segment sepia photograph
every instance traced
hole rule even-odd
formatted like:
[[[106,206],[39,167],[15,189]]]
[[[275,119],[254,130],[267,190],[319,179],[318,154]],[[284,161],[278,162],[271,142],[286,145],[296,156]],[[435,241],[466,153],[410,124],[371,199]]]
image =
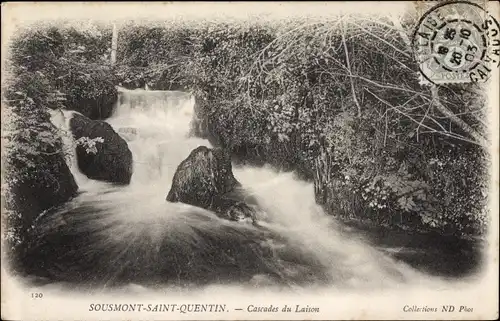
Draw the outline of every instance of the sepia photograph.
[[[354,2],[7,2],[2,4],[1,149],[1,291],[2,319],[11,320],[475,320],[498,319],[498,256],[500,4],[486,1]]]

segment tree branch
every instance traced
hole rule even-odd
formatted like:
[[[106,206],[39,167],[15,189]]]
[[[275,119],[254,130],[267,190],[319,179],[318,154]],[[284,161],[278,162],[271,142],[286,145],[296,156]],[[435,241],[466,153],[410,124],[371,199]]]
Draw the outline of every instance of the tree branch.
[[[413,121],[416,124],[429,130],[430,133],[434,133],[453,138],[459,140],[464,141],[478,145],[484,148],[488,148],[488,145],[483,145],[481,141],[475,140],[471,140],[467,138],[457,134],[450,132],[444,130],[442,131],[437,130],[425,124],[421,123],[410,115],[402,111],[388,102],[381,98],[376,95],[368,89],[365,90],[378,100],[387,106],[391,109]]]
[[[353,96],[353,99],[355,103],[357,108],[358,116],[359,118],[361,115],[361,108],[356,95],[355,89],[350,62],[348,50],[345,38],[345,31],[343,23],[342,24],[342,32],[341,37],[342,35],[342,41],[345,53],[346,59],[347,69],[351,77],[349,77],[351,87],[351,91]]]
[[[450,120],[461,128],[465,132],[473,138],[481,146],[487,149],[489,145],[487,140],[480,134],[470,126],[452,112],[441,103],[439,99],[438,88],[434,85],[432,85],[431,88],[432,97],[434,105],[443,115],[447,116]]]
[[[471,137],[473,138],[476,144],[486,149],[487,149],[489,145],[487,140],[479,133],[470,126],[451,111],[442,104],[439,98],[438,88],[436,85],[432,84],[430,88],[432,100],[431,102],[436,108],[438,110],[449,119],[458,126]],[[394,25],[398,31],[401,37],[410,50],[411,48],[411,42],[404,30],[399,20],[393,17],[392,21]]]

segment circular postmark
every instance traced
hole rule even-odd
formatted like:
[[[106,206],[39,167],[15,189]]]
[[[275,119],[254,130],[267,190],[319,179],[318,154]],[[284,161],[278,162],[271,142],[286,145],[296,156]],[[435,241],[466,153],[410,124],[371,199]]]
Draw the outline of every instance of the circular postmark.
[[[489,77],[493,69],[500,67],[500,25],[496,19],[477,4],[466,1],[452,1],[439,4],[433,7],[422,16],[413,34],[412,45],[424,83],[452,83],[485,82]]]

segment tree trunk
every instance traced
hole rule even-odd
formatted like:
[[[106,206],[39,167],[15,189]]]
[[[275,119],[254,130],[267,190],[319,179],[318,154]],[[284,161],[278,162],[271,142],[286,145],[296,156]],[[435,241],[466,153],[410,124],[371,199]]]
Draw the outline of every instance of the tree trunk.
[[[118,40],[116,24],[113,24],[112,42],[111,47],[111,65],[114,65],[116,62],[117,41]]]

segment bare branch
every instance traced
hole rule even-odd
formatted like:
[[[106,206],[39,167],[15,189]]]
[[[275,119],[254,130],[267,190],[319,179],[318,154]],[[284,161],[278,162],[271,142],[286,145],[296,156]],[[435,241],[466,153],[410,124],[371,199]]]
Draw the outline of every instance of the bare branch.
[[[425,94],[425,93],[413,90],[407,88],[399,87],[393,84],[388,83],[384,84],[382,84],[376,81],[369,79],[365,77],[353,74],[348,74],[331,72],[323,68],[325,74],[326,73],[332,75],[351,77],[357,78],[367,82],[381,88],[390,89],[394,90],[407,92],[411,93],[416,94],[423,97],[427,96],[430,97],[430,95]]]
[[[418,136],[419,130],[423,123],[425,119],[426,119],[429,112],[432,107],[432,103],[431,105],[430,103],[426,111],[419,124],[418,125],[417,130],[416,128],[417,136],[417,142],[418,140]]]
[[[432,100],[431,102],[441,113],[447,117],[475,140],[474,143],[484,148],[488,148],[488,143],[486,139],[480,134],[471,127],[465,122],[452,112],[441,103],[439,98],[438,89],[435,84],[430,87]],[[401,37],[410,50],[411,48],[411,42],[404,30],[399,20],[393,17],[392,22],[398,31]]]
[[[345,30],[343,24],[342,25],[342,41],[345,53],[346,59],[347,69],[350,75],[352,76],[352,72],[350,62],[348,50],[345,38]],[[353,99],[356,105],[358,114],[358,118],[361,114],[361,108],[356,95],[355,88],[353,80],[353,77],[349,77],[351,87],[351,91],[353,96]]]
[[[429,130],[430,133],[434,133],[453,138],[459,140],[464,141],[475,144],[484,148],[488,148],[487,144],[483,145],[483,142],[475,140],[471,140],[457,134],[447,131],[439,131],[429,126],[422,123],[421,126]],[[421,123],[410,115],[402,111],[388,102],[383,99],[379,97],[368,89],[365,89],[378,100],[395,111],[411,120],[417,124]]]
[[[393,15],[391,20],[394,25],[395,28],[398,32],[400,36],[410,50],[411,50],[411,42],[408,36],[405,32],[399,20],[397,20]]]
[[[387,41],[383,39],[371,32],[358,25],[356,26],[365,32],[365,33],[370,35],[375,38],[386,44],[398,52],[402,54],[407,57],[411,57],[410,56],[407,52],[405,52],[391,44]]]
[[[439,97],[438,89],[435,85],[431,86],[431,91],[434,104],[439,111],[450,119],[454,123],[457,125],[464,131],[477,141],[478,145],[488,148],[489,145],[486,139],[461,119],[448,109],[440,102]]]

